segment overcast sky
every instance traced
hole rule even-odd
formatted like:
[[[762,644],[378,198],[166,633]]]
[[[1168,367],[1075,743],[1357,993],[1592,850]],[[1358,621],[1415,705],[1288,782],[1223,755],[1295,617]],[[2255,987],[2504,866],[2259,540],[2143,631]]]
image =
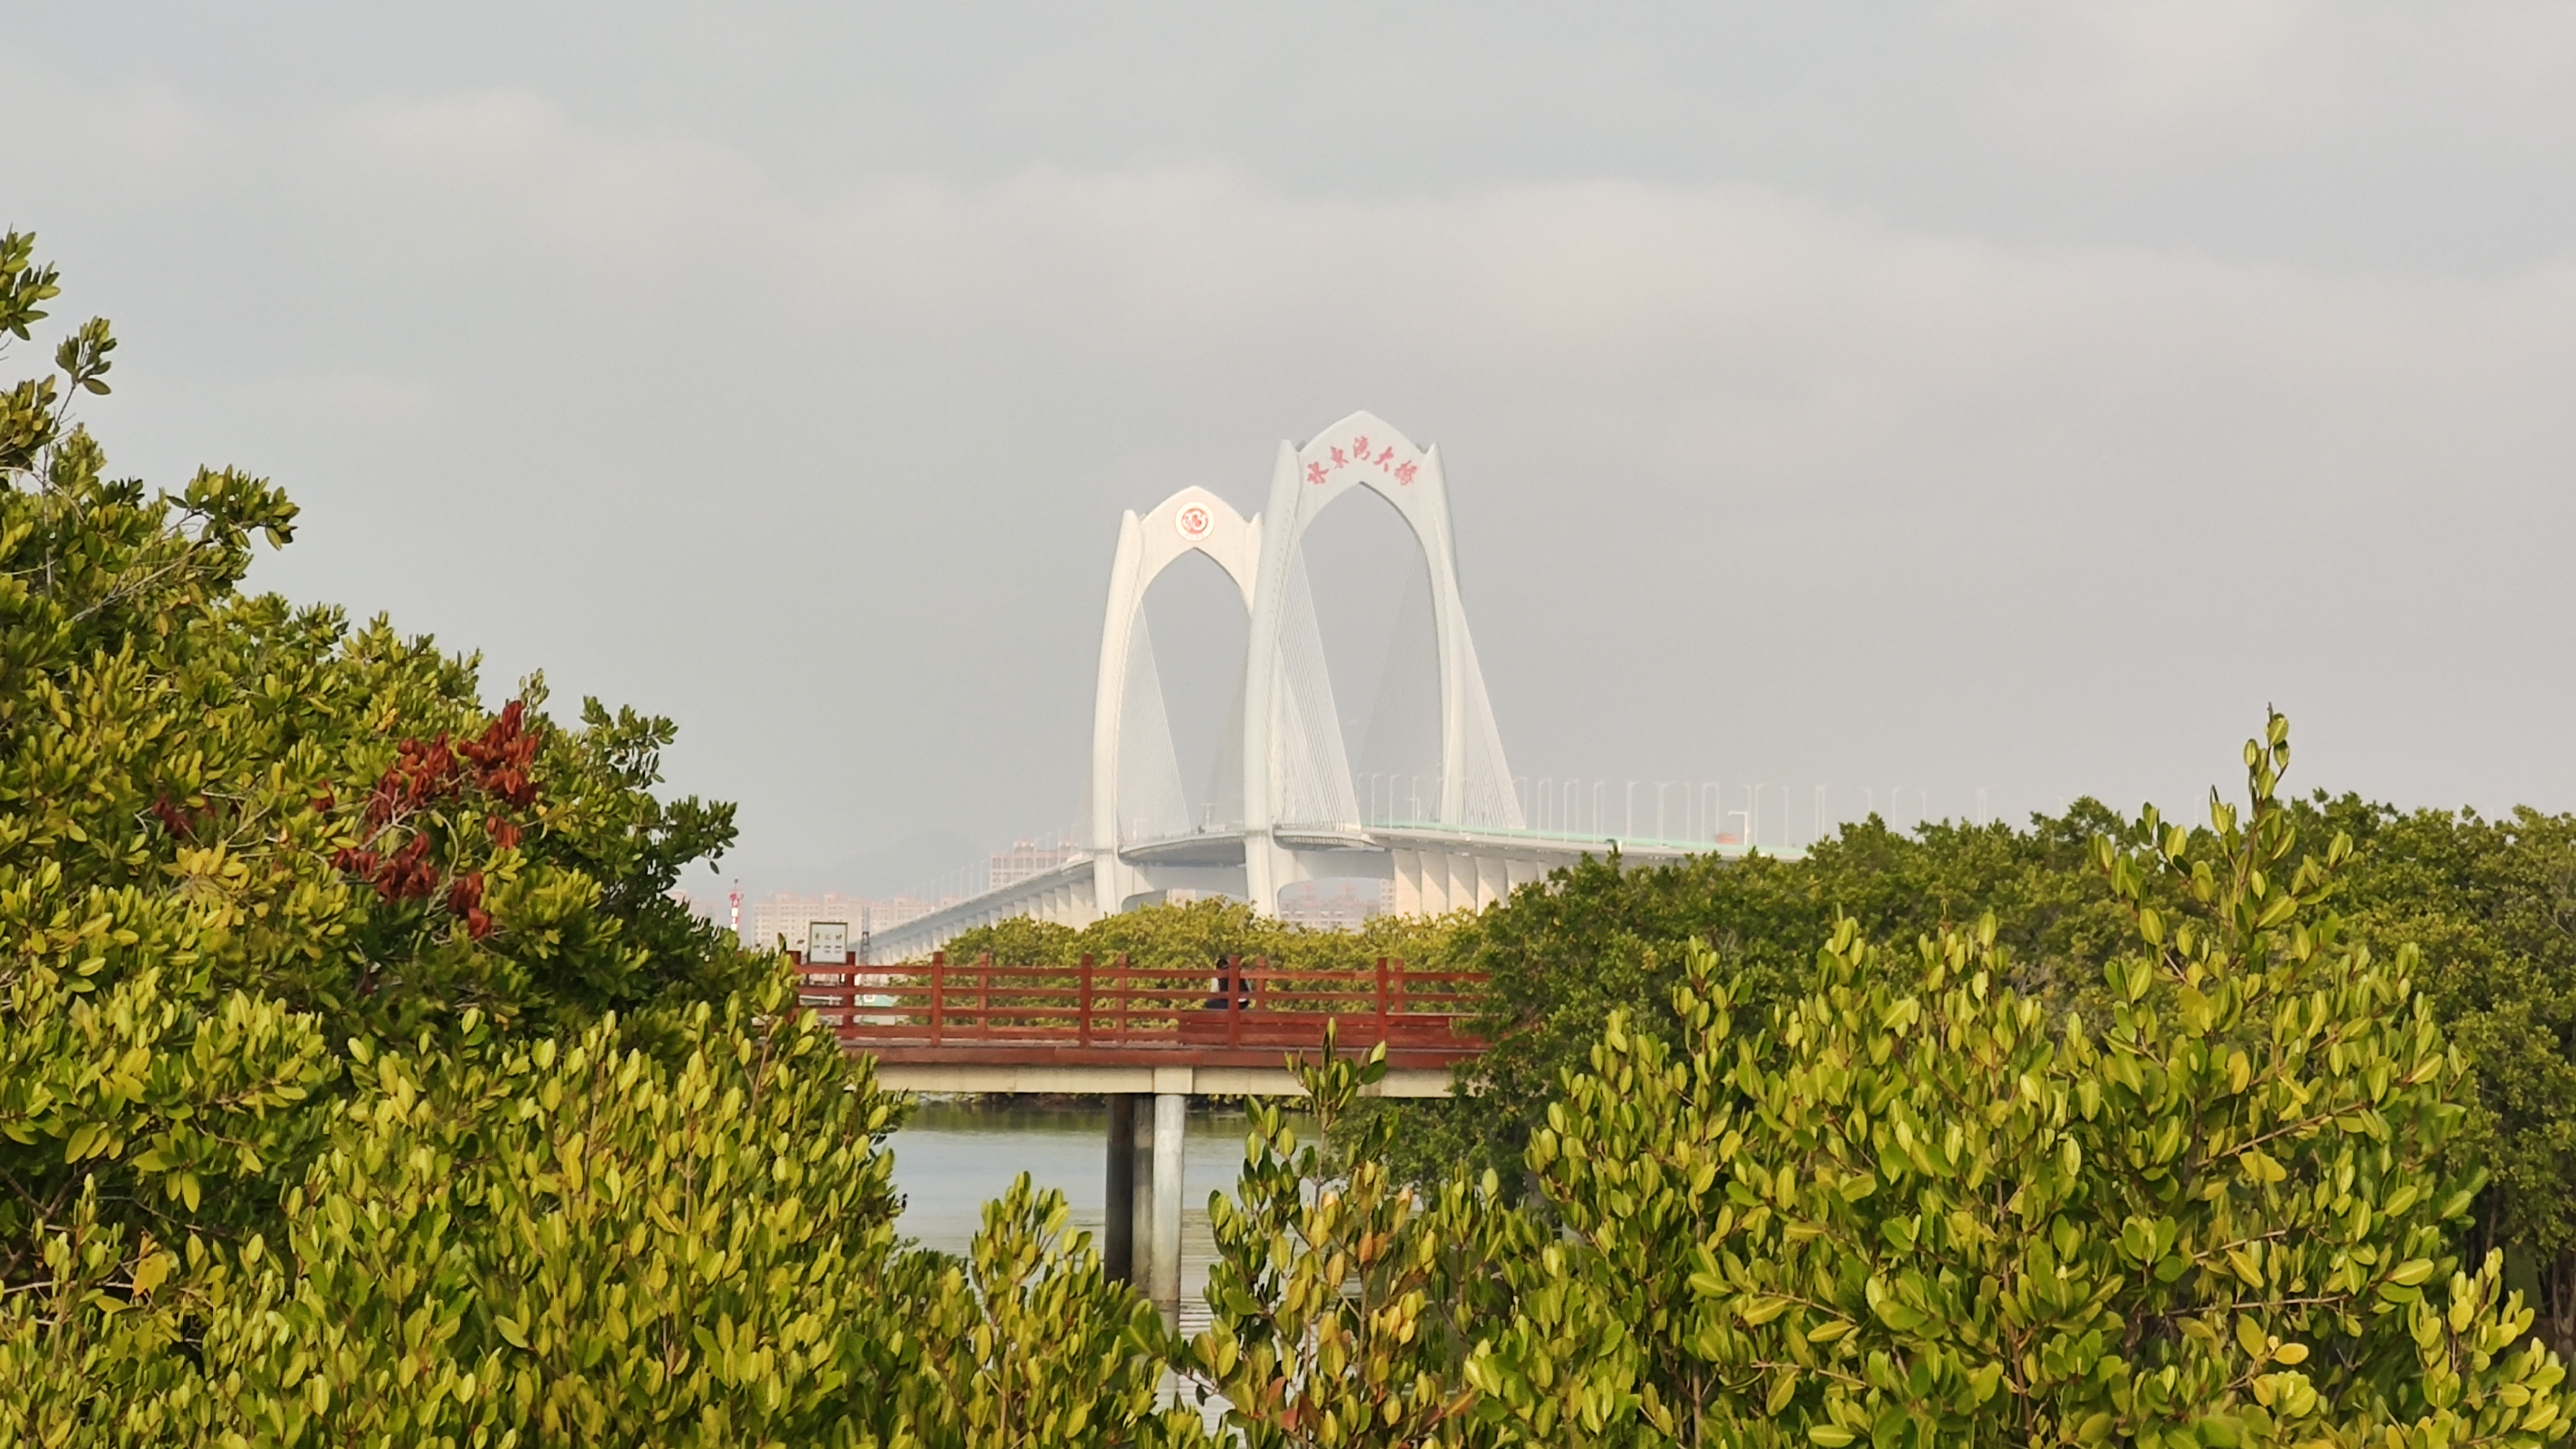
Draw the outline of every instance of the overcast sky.
[[[1469,611],[1507,752],[1524,776],[1779,783],[1803,837],[1820,783],[1837,815],[1902,785],[1936,811],[2049,809],[2076,794],[2194,809],[2274,701],[2296,726],[2295,781],[2410,803],[2576,809],[2576,601],[2576,6],[2487,4],[1432,5],[94,4],[15,10],[0,45],[10,121],[0,222],[35,230],[68,279],[57,320],[103,312],[120,331],[116,394],[84,409],[119,465],[174,488],[201,461],[266,473],[304,505],[303,535],[253,581],[482,652],[492,699],[541,666],[565,711],[585,692],[675,717],[674,787],[741,802],[745,889],[891,889],[1075,812],[1116,518],[1194,482],[1257,509],[1276,446],[1369,407],[1446,458]],[[1323,590],[1336,680],[1378,682],[1405,565],[1384,510],[1350,523]],[[1173,694],[1204,673],[1220,592],[1183,577],[1152,606]]]

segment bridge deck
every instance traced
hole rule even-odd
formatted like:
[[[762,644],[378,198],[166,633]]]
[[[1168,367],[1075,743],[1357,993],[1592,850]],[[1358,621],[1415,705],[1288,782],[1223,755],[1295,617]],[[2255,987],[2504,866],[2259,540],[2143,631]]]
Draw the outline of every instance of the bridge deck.
[[[1231,959],[1200,972],[1134,968],[1124,956],[1104,965],[1087,956],[1076,966],[1010,966],[991,962],[953,963],[936,954],[929,963],[879,967],[798,962],[801,998],[853,1050],[866,1051],[889,1067],[953,1067],[1278,1069],[1286,1055],[1318,1052],[1330,1024],[1344,1052],[1386,1044],[1390,1070],[1407,1073],[1440,1072],[1484,1049],[1469,1025],[1473,974],[1411,971],[1399,960],[1380,958],[1371,969],[1301,972]]]

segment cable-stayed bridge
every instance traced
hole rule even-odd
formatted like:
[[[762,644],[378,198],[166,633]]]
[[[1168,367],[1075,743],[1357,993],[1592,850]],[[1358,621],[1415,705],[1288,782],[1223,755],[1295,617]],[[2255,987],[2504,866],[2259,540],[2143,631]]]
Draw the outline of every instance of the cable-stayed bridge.
[[[1486,905],[1556,868],[1615,847],[1631,862],[1744,849],[1719,840],[1716,810],[1680,812],[1706,821],[1671,838],[1602,833],[1597,802],[1588,821],[1556,799],[1525,799],[1507,764],[1461,598],[1448,489],[1438,448],[1420,449],[1381,419],[1361,411],[1299,446],[1281,443],[1264,512],[1246,518],[1205,488],[1185,487],[1143,515],[1123,515],[1107,593],[1083,808],[1057,863],[970,895],[918,919],[875,933],[870,954],[880,962],[918,958],[970,928],[1024,915],[1075,926],[1178,893],[1231,896],[1273,913],[1284,889],[1305,881],[1373,879],[1389,883],[1397,912],[1423,915]],[[1325,654],[1304,547],[1308,529],[1325,510],[1365,489],[1391,505],[1406,525],[1428,581],[1437,712],[1437,767],[1422,775],[1354,775]],[[1232,585],[1247,623],[1243,668],[1219,748],[1216,782],[1195,812],[1190,807],[1143,610],[1146,592],[1165,571],[1195,553],[1215,563]]]

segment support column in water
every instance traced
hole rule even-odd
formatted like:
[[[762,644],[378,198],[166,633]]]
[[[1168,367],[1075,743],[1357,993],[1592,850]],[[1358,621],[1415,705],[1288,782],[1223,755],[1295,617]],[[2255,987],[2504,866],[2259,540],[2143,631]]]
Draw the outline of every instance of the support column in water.
[[[1152,1160],[1152,1239],[1149,1252],[1150,1297],[1155,1306],[1170,1313],[1178,1310],[1181,1290],[1181,1228],[1184,1196],[1183,1173],[1187,1095],[1182,1093],[1158,1093],[1154,1100]]]
[[[1115,1092],[1108,1097],[1106,1172],[1107,1199],[1104,1223],[1102,1257],[1105,1276],[1112,1282],[1125,1284],[1134,1282],[1136,1142],[1136,1095]]]

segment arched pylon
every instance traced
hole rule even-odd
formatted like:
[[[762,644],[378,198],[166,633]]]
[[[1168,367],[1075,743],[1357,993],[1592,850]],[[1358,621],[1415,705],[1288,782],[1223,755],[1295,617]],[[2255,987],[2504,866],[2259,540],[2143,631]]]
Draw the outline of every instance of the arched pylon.
[[[1495,737],[1491,719],[1465,618],[1445,478],[1437,449],[1421,450],[1385,421],[1363,410],[1337,422],[1301,447],[1281,443],[1262,532],[1247,651],[1243,718],[1246,884],[1255,910],[1275,912],[1278,891],[1294,869],[1294,855],[1273,838],[1280,788],[1279,724],[1281,657],[1290,579],[1304,531],[1321,511],[1355,488],[1371,488],[1395,507],[1417,542],[1429,576],[1441,701],[1441,780],[1437,823],[1456,828],[1468,824],[1468,768],[1471,751],[1490,753],[1492,769],[1508,782]],[[1519,807],[1507,790],[1493,811],[1518,826]]]
[[[1202,553],[1223,569],[1242,594],[1248,614],[1255,604],[1263,525],[1258,516],[1247,520],[1210,491],[1193,485],[1176,492],[1141,518],[1133,510],[1123,514],[1106,609],[1096,689],[1090,796],[1089,844],[1094,853],[1094,909],[1112,915],[1128,895],[1136,873],[1120,860],[1118,767],[1129,660],[1138,618],[1146,592],[1162,571],[1191,551]]]

